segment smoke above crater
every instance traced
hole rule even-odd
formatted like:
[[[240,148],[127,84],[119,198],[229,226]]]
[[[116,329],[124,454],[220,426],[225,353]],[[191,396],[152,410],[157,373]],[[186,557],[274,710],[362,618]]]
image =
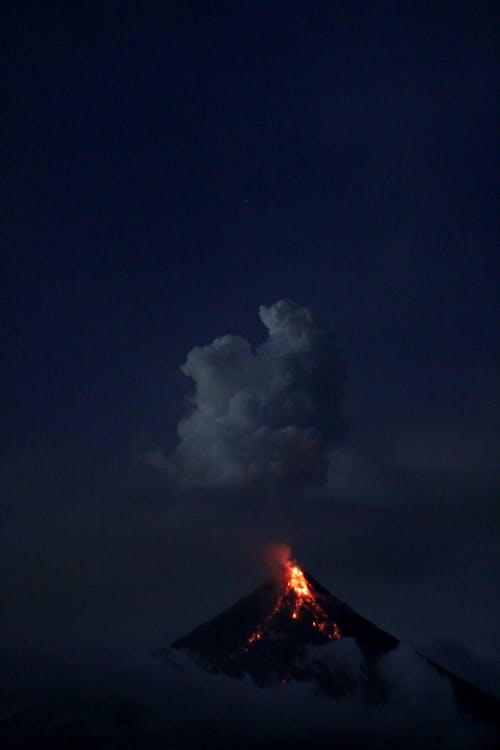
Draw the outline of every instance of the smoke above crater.
[[[174,453],[166,457],[159,448],[150,454],[149,462],[166,472],[174,481],[187,486],[205,488],[231,488],[263,483],[302,486],[323,484],[326,480],[327,460],[326,449],[340,440],[347,429],[342,409],[345,368],[335,332],[308,309],[287,301],[279,301],[269,307],[260,306],[259,316],[267,331],[267,338],[254,349],[246,339],[238,335],[225,335],[204,346],[196,346],[189,353],[181,371],[194,382],[194,392],[190,399],[191,410],[178,424],[179,441]]]

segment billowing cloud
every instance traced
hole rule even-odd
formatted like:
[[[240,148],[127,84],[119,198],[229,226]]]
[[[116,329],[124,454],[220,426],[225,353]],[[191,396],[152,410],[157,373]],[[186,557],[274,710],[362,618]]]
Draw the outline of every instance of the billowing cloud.
[[[216,339],[210,344],[192,348],[181,371],[195,383],[191,412],[178,425],[179,444],[173,454],[167,458],[157,450],[150,457],[150,461],[164,469],[181,484],[208,488],[231,487],[263,482],[302,485],[321,484],[325,481],[327,464],[326,447],[337,442],[346,429],[342,412],[344,368],[334,331],[307,309],[287,301],[279,301],[269,307],[260,306],[259,315],[268,332],[267,338],[254,351],[246,339],[237,335],[226,335]]]

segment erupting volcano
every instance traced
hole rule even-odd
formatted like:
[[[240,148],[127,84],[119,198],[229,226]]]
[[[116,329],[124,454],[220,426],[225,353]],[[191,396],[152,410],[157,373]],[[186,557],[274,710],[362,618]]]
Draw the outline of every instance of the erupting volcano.
[[[366,663],[365,673],[367,684],[380,684],[372,674],[372,666],[378,657],[395,647],[398,641],[363,618],[325,589],[294,561],[287,559],[281,561],[274,575],[252,593],[215,618],[174,643],[172,647],[189,649],[200,666],[211,672],[222,672],[238,678],[247,673],[258,685],[286,683],[293,678],[303,680],[316,678],[317,666],[309,658],[310,650],[347,638],[355,639]],[[324,688],[338,695],[347,692],[352,680],[352,674],[339,673],[320,676]]]
[[[285,685],[292,680],[311,683],[316,689],[339,700],[354,694],[362,700],[370,702],[388,701],[391,690],[379,668],[379,659],[399,645],[399,641],[360,615],[320,585],[313,577],[286,554],[282,554],[278,563],[274,560],[275,574],[250,594],[216,617],[173,643],[172,648],[189,650],[200,667],[212,673],[222,673],[238,679],[248,674],[258,686]],[[458,709],[467,716],[472,716],[491,724],[497,724],[498,702],[459,677],[422,656],[423,660],[451,683]],[[357,666],[345,655],[354,652],[359,655]]]

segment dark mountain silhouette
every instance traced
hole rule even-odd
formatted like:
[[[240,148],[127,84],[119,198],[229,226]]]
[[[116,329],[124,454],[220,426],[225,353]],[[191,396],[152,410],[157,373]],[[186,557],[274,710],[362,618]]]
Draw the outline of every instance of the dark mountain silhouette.
[[[378,663],[381,657],[397,647],[400,641],[360,615],[318,583],[309,573],[290,563],[276,576],[268,580],[247,596],[216,617],[173,643],[174,649],[188,649],[199,666],[212,673],[223,673],[239,679],[247,673],[259,686],[288,682],[293,679],[312,682],[322,691],[338,699],[357,692],[369,702],[389,699],[390,686],[378,671]],[[446,677],[452,685],[457,707],[462,715],[498,726],[499,701],[433,661],[417,655],[440,674]],[[361,668],[354,673],[347,659],[323,660],[321,646],[343,639],[354,639],[362,656]],[[331,655],[332,649],[326,649],[325,654]]]

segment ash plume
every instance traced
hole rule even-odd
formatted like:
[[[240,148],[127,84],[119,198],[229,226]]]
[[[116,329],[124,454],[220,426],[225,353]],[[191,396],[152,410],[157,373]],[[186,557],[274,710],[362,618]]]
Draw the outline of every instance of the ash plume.
[[[268,543],[265,547],[263,551],[266,564],[269,569],[272,573],[282,573],[291,562],[291,549],[289,545],[285,543]]]
[[[334,331],[306,308],[287,301],[279,301],[269,307],[261,306],[259,310],[260,319],[267,329],[267,338],[253,350],[247,339],[237,335],[225,335],[204,346],[193,347],[180,370],[195,383],[191,400],[192,410],[178,424],[179,441],[174,453],[166,458],[158,448],[150,456],[150,462],[167,472],[173,480],[187,486],[206,488],[231,488],[256,483],[283,484],[302,486],[323,484],[326,480],[327,449],[345,434],[346,425],[342,410],[343,387],[345,368]]]

